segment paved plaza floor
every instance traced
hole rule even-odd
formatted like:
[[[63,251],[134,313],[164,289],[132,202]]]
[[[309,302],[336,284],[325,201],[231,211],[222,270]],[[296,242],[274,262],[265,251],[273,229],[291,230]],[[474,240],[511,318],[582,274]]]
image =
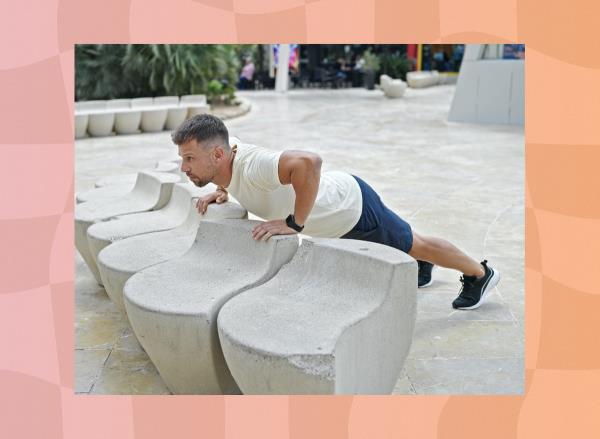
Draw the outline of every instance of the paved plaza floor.
[[[360,89],[291,91],[284,95],[269,91],[239,93],[252,103],[252,111],[245,116],[225,122],[231,133],[245,141],[278,150],[303,148],[322,155],[324,169],[339,169],[358,175],[375,188],[389,207],[409,222],[417,233],[446,238],[478,260],[486,259],[502,273],[501,281],[487,302],[478,310],[456,311],[450,305],[460,289],[459,272],[440,268],[434,270],[434,283],[428,288],[418,290],[418,316],[412,347],[394,392],[398,394],[522,394],[524,382],[524,136],[523,127],[450,123],[446,120],[455,88],[451,84],[425,89],[408,89],[403,99],[389,100],[380,92]],[[98,286],[80,256],[76,254],[76,309],[75,324],[76,392],[84,394],[169,394],[156,370],[137,342],[125,318],[108,298],[103,288]],[[158,161],[177,154],[168,132],[76,140],[76,191],[90,189],[98,178],[150,168]]]

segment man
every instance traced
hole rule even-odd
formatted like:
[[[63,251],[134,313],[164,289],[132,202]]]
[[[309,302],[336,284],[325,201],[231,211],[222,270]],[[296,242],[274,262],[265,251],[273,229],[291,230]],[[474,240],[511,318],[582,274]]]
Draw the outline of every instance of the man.
[[[251,88],[255,67],[250,57],[245,57],[245,64],[241,71],[239,80],[238,85],[238,89],[243,90]]]
[[[461,291],[451,305],[457,309],[476,309],[499,281],[499,273],[488,265],[486,261],[479,263],[465,254],[452,244],[442,239],[422,236],[414,232],[408,224],[385,206],[372,188],[360,178],[339,171],[321,172],[321,157],[309,152],[289,150],[278,152],[232,140],[231,146],[227,129],[221,120],[214,116],[204,114],[188,119],[171,135],[182,159],[181,169],[195,185],[201,187],[211,182],[217,185],[217,191],[200,199],[197,205],[200,213],[204,213],[211,202],[222,203],[226,201],[229,192],[250,212],[266,220],[252,230],[253,238],[257,240],[268,239],[273,235],[303,233],[318,237],[359,239],[391,246],[407,253],[419,261],[420,285],[429,283],[433,264],[458,270],[463,273]]]

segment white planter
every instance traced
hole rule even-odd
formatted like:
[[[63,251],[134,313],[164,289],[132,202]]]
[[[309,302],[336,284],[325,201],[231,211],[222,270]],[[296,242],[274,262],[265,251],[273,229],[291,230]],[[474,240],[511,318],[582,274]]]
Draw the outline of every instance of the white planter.
[[[107,136],[112,134],[114,125],[115,117],[115,112],[108,110],[102,110],[100,111],[95,111],[89,114],[88,127],[88,132],[91,136],[96,137]]]
[[[158,132],[164,129],[167,118],[168,108],[164,106],[154,106],[152,107],[144,107],[142,112],[141,123],[141,128],[143,132]]]
[[[75,138],[80,138],[85,137],[87,129],[89,116],[87,113],[77,114],[76,112],[75,117]]]

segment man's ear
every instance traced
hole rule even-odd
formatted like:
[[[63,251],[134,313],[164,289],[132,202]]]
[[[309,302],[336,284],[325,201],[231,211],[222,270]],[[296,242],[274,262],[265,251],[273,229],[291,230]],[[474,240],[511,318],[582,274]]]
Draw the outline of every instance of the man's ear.
[[[223,148],[219,146],[216,146],[213,151],[213,158],[214,156],[215,160],[219,160],[223,159],[225,155],[224,152]]]

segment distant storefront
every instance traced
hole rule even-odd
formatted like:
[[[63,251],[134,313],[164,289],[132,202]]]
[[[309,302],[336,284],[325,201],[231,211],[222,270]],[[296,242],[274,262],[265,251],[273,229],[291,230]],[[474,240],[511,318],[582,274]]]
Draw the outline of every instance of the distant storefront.
[[[289,70],[291,87],[359,87],[363,85],[363,75],[368,66],[364,65],[367,51],[379,61],[376,71],[376,77],[384,73],[395,78],[405,79],[406,72],[416,70],[437,70],[441,72],[459,72],[464,52],[464,44],[399,44],[393,45],[371,44],[335,44],[331,45],[311,44],[290,44]],[[279,54],[279,45],[262,45],[258,52],[257,67],[255,86],[259,88],[273,88],[277,62]]]
[[[416,59],[415,70],[436,70],[442,72],[459,72],[464,52],[464,44],[414,44],[409,46],[410,55]]]

